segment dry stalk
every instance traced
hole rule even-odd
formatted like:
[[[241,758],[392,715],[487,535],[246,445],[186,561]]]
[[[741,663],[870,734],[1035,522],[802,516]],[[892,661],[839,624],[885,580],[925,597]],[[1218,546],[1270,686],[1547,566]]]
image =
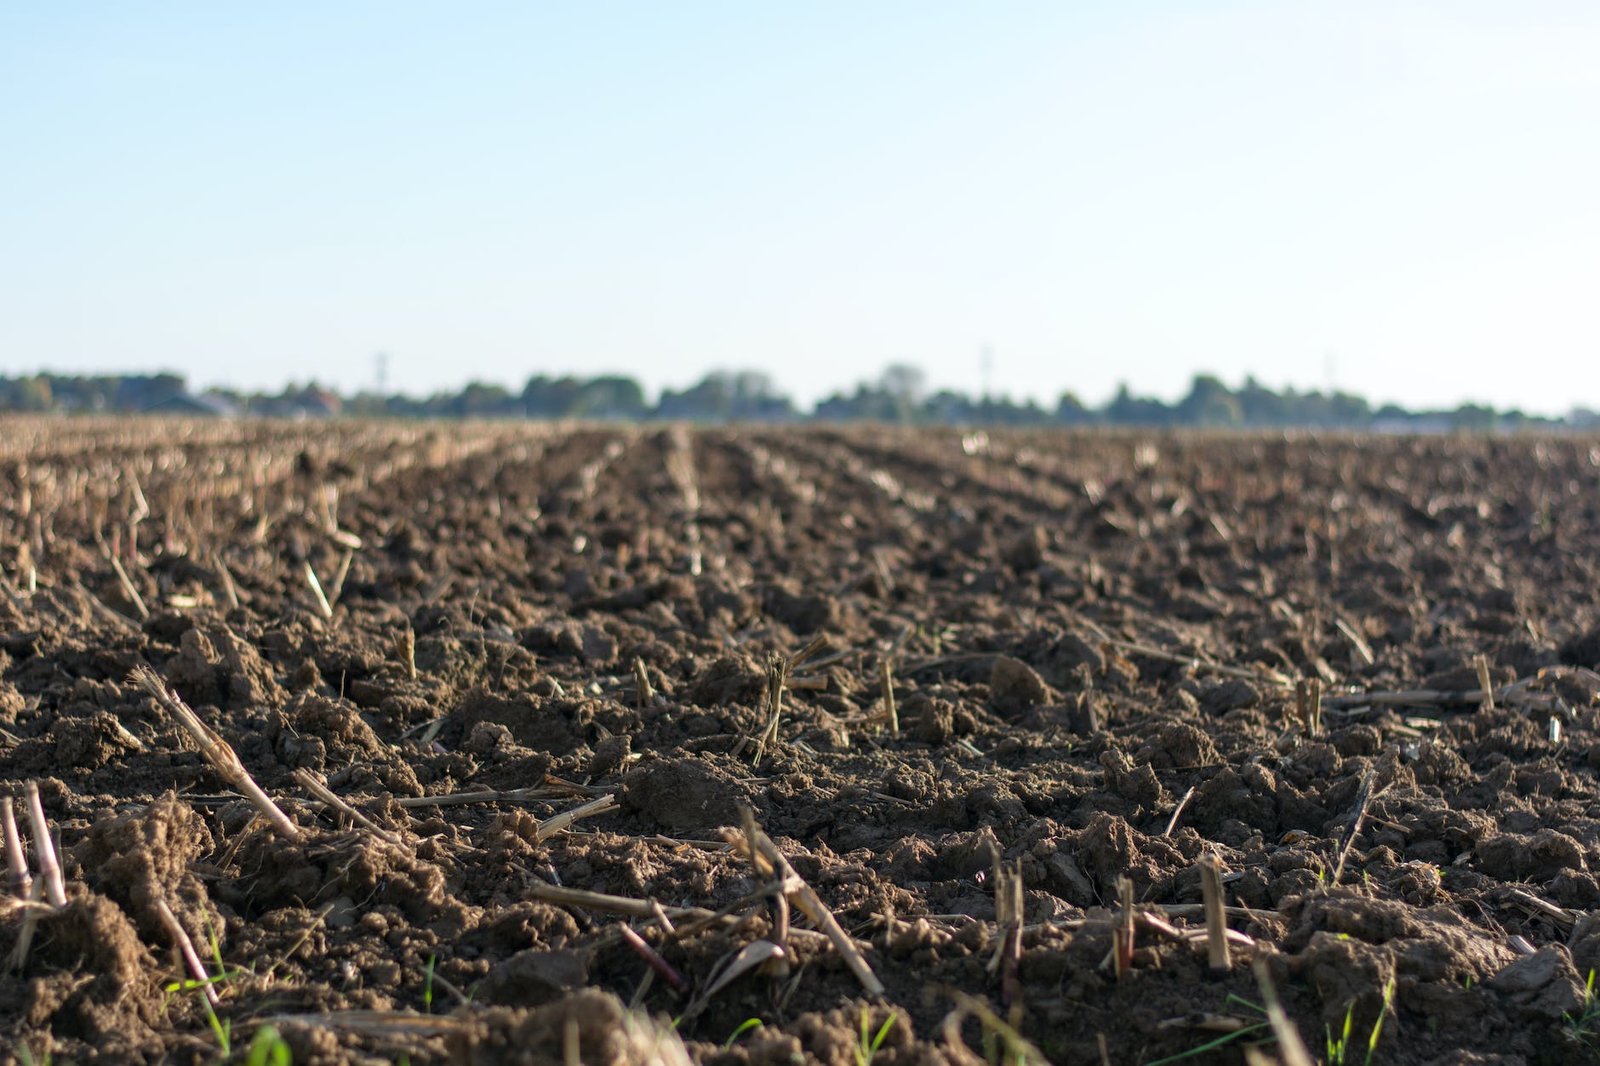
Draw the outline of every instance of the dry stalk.
[[[35,880],[29,894],[24,903],[23,919],[10,961],[12,968],[19,971],[23,968],[28,957],[38,921],[42,914],[52,909],[40,901],[43,890],[42,882]]]
[[[138,626],[127,617],[113,609],[85,588],[83,594],[85,600],[97,615],[121,629],[131,632],[138,632]]]
[[[318,800],[332,807],[369,832],[395,847],[404,847],[404,841],[399,835],[378,825],[331,790],[310,771],[298,768],[294,773],[295,779]]]
[[[291,840],[300,840],[301,831],[253,779],[226,740],[208,726],[174,693],[168,689],[160,677],[149,666],[140,666],[131,673],[130,680],[148,693],[191,734],[205,758],[226,782],[246,796],[280,834]]]
[[[1557,697],[1532,691],[1533,687],[1548,675],[1548,671],[1542,671],[1540,676],[1527,677],[1508,685],[1464,691],[1429,689],[1376,691],[1363,693],[1342,693],[1325,698],[1325,706],[1338,709],[1364,707],[1399,706],[1435,707],[1481,705],[1487,696],[1498,702],[1531,707],[1548,707],[1556,702]]]
[[[1180,655],[1143,643],[1108,639],[1103,642],[1112,648],[1130,652],[1149,658],[1190,666],[1198,672],[1202,671],[1262,683],[1267,683],[1283,688],[1291,688],[1292,684],[1288,678],[1276,671],[1265,667],[1255,670],[1222,664],[1194,655]]]
[[[581,907],[591,910],[641,919],[653,919],[659,904],[655,901],[595,892],[536,881],[523,890],[532,898],[560,905]],[[705,917],[713,914],[709,909],[692,908],[662,908],[669,916],[680,919]]]
[[[1351,644],[1356,655],[1364,665],[1369,667],[1374,665],[1376,661],[1375,655],[1370,645],[1359,632],[1342,617],[1335,615],[1334,619],[1335,627]]]
[[[655,694],[643,659],[635,657],[633,667],[638,707],[642,709],[649,706],[654,702]]]
[[[1023,898],[1023,879],[1020,860],[1011,864],[996,860],[993,871],[997,925],[1001,934],[987,969],[990,975],[999,977],[1001,988],[1001,1004],[1008,1007],[1021,1002],[1019,973],[1024,915]]]
[[[1253,967],[1267,1015],[1277,1042],[1284,1066],[1314,1066],[1314,1061],[1297,1030],[1284,1011],[1279,1000],[1264,959],[1258,958]]]
[[[325,619],[331,619],[333,615],[332,608],[310,561],[306,559],[303,563],[304,575],[320,612]]]
[[[726,924],[739,921],[731,911],[745,905],[766,894],[765,889],[720,912],[698,907],[664,907],[655,900],[643,900],[565,887],[534,880],[523,890],[528,897],[564,906],[572,906],[649,921],[655,920],[658,911],[685,924],[679,926],[677,934],[680,938],[698,931],[706,926],[689,923]],[[834,940],[829,933],[797,928],[790,931],[791,939],[818,943]]]
[[[752,762],[759,763],[764,756],[767,746],[777,741],[781,717],[783,688],[788,679],[787,659],[772,654],[767,665],[767,682],[765,698],[767,716],[766,721],[758,738]]]
[[[35,857],[47,901],[53,908],[64,908],[67,903],[62,874],[42,805],[38,784],[34,781],[29,781],[26,786],[30,827],[34,839]]]
[[[1339,884],[1347,861],[1356,839],[1365,824],[1371,802],[1374,797],[1374,776],[1370,767],[1364,774],[1358,795],[1357,803],[1336,860],[1331,882],[1335,887]]]
[[[1509,902],[1516,904],[1533,914],[1541,915],[1551,921],[1565,934],[1570,934],[1580,917],[1579,913],[1562,908],[1521,889],[1511,888],[1505,894]]]
[[[449,1015],[422,1015],[409,1011],[379,1011],[349,1010],[316,1014],[282,1014],[265,1016],[259,1021],[279,1028],[294,1027],[322,1028],[379,1038],[418,1037],[438,1037],[466,1030],[469,1024],[466,1019]]]
[[[395,651],[407,671],[408,679],[414,682],[418,679],[415,655],[415,632],[408,626],[395,635],[394,640]]]
[[[213,562],[222,586],[225,598],[229,605],[230,609],[237,609],[240,605],[240,599],[236,583],[230,570],[222,558],[220,554],[213,554]]]
[[[882,693],[884,717],[887,721],[891,736],[899,736],[899,721],[893,685],[893,662],[886,655],[879,663],[879,677]]]
[[[1197,787],[1191,786],[1186,791],[1179,801],[1173,812],[1169,821],[1162,834],[1165,837],[1170,837],[1174,831],[1183,812],[1195,793]]]
[[[1158,935],[1171,941],[1199,948],[1207,947],[1209,932],[1206,928],[1194,929],[1181,929],[1165,919],[1145,909],[1137,915],[1136,924],[1138,929]],[[1232,929],[1225,929],[1226,938],[1229,944],[1249,950],[1255,947],[1256,941],[1247,935]]]
[[[899,736],[899,720],[893,685],[893,670],[894,664],[902,648],[913,632],[913,628],[908,625],[902,629],[895,639],[885,651],[879,662],[879,677],[884,709],[883,713],[888,722],[891,736]]]
[[[126,599],[132,604],[142,620],[148,620],[150,613],[142,597],[137,590],[119,559],[115,555],[108,551],[106,557],[113,569]]]
[[[32,879],[21,842],[15,815],[13,797],[7,796],[0,800],[0,828],[3,832],[10,889],[20,898],[28,899],[32,888]]]
[[[885,989],[853,942],[840,926],[836,918],[814,891],[804,881],[767,835],[757,827],[755,835],[755,847],[771,864],[784,885],[784,891],[791,903],[800,908],[822,931],[834,945],[850,970],[871,997],[882,997]]]
[[[1115,974],[1118,980],[1126,978],[1131,971],[1135,944],[1134,904],[1132,882],[1125,877],[1119,877],[1118,884],[1120,907],[1118,922],[1113,931],[1113,953]]]
[[[334,579],[328,591],[328,600],[330,605],[337,604],[340,599],[353,560],[354,550],[346,548],[342,556]]]
[[[747,856],[759,880],[771,883],[771,887],[760,894],[771,899],[774,913],[773,928],[770,939],[781,949],[788,948],[790,928],[790,909],[786,893],[787,887],[777,876],[776,868],[761,852],[758,841],[760,831],[750,807],[741,804],[740,813]],[[764,972],[776,977],[787,975],[789,971],[787,954],[785,949],[766,962]]]
[[[574,808],[561,812],[539,823],[536,832],[536,841],[541,842],[569,828],[576,821],[582,818],[608,813],[619,808],[613,794],[608,793],[595,798]]]
[[[1206,853],[1198,862],[1206,922],[1209,966],[1213,974],[1224,974],[1230,970],[1231,966],[1220,865],[1214,854]]]
[[[23,617],[27,616],[26,604],[13,589],[12,584],[8,576],[0,568],[0,591],[4,592],[5,596],[19,616]]]
[[[186,967],[194,981],[201,986],[208,1001],[212,1007],[219,1005],[220,998],[214,987],[210,976],[201,962],[191,939],[164,899],[158,898],[155,906],[163,924],[172,938]]]
[[[623,938],[635,952],[639,954],[653,970],[677,990],[684,991],[688,986],[687,980],[629,925],[623,923],[617,926]]]
[[[767,714],[766,721],[756,743],[756,749],[752,762],[759,764],[769,745],[777,744],[782,711],[782,701],[784,689],[789,683],[792,675],[799,666],[815,658],[827,645],[826,637],[817,636],[796,654],[786,658],[775,654],[769,657],[767,672],[767,683],[765,699]]]
[[[1322,732],[1322,684],[1320,678],[1313,677],[1300,680],[1296,683],[1295,694],[1296,709],[1306,736],[1319,736]]]
[[[1480,654],[1474,657],[1474,663],[1482,697],[1481,709],[1487,711],[1493,711],[1496,707],[1495,697],[1488,659],[1486,655]]]
[[[980,1056],[967,1046],[961,1035],[961,1026],[969,1016],[977,1018],[987,1036],[994,1033],[1005,1051],[1000,1061],[1017,1064],[1046,1063],[1050,1061],[1044,1053],[1022,1036],[1016,1027],[1001,1018],[982,1000],[958,991],[951,993],[958,1006],[941,1023],[942,1034],[949,1049],[964,1063],[988,1064],[996,1060],[992,1057]]]

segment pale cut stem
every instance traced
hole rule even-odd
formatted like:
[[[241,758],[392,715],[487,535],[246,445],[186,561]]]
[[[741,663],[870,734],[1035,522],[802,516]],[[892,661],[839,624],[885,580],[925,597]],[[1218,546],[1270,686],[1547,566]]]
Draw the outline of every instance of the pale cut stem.
[[[1196,792],[1195,786],[1191,786],[1180,799],[1172,814],[1170,819],[1162,835],[1168,838],[1172,835],[1186,806]]]
[[[17,896],[24,899],[29,897],[32,886],[32,880],[21,841],[15,815],[13,798],[8,796],[0,800],[0,828],[3,832],[10,886]]]
[[[236,609],[241,605],[236,584],[230,570],[219,554],[213,556],[215,565],[222,585],[225,597],[231,609]]]
[[[1254,963],[1254,971],[1268,1019],[1279,1046],[1279,1053],[1285,1066],[1314,1066],[1314,1062],[1301,1036],[1282,1008],[1264,959],[1257,958]]]
[[[331,619],[333,614],[332,608],[311,563],[308,559],[303,565],[304,573],[307,583],[311,590],[320,612],[327,619]]]
[[[29,781],[26,787],[29,806],[30,827],[33,832],[36,860],[45,888],[45,896],[51,906],[59,909],[68,906],[62,874],[44,812],[37,782]]]
[[[1207,854],[1200,859],[1199,866],[1208,945],[1209,965],[1213,973],[1224,973],[1232,968],[1225,916],[1225,908],[1219,863],[1213,855]]]
[[[161,919],[175,943],[192,978],[200,984],[209,1003],[214,1007],[220,1004],[220,998],[213,986],[211,978],[201,962],[191,939],[164,899],[156,899],[156,906]]]
[[[815,892],[798,874],[772,840],[758,828],[755,837],[755,846],[775,868],[793,902],[818,926],[834,945],[857,980],[870,995],[876,998],[884,995],[885,989],[855,945],[839,924],[836,918]]]
[[[134,607],[142,620],[147,620],[150,616],[149,610],[140,594],[134,585],[122,564],[115,554],[108,554],[108,559],[118,579],[124,595]]]
[[[393,846],[403,847],[403,839],[396,834],[380,826],[329,789],[308,770],[299,769],[294,772],[295,778],[317,799],[343,813],[354,822]]]
[[[10,961],[13,969],[20,971],[25,964],[29,954],[41,911],[46,911],[50,909],[40,901],[42,882],[35,880],[25,903],[23,919]]]
[[[328,599],[330,605],[337,604],[340,599],[353,559],[354,551],[347,548],[343,554],[334,579],[329,588]]]
[[[605,794],[578,806],[559,813],[540,823],[536,831],[536,841],[542,842],[548,838],[567,829],[576,821],[582,818],[607,813],[619,808],[612,794]]]
[[[144,689],[191,734],[205,758],[225,781],[245,795],[261,812],[279,833],[291,840],[299,840],[301,831],[260,787],[250,775],[226,740],[209,727],[174,693],[169,690],[159,676],[150,667],[140,666],[131,673],[130,680]]]
[[[395,649],[406,668],[408,679],[415,682],[418,676],[415,659],[415,632],[408,627],[397,633],[394,639]]]
[[[891,736],[899,736],[899,720],[893,686],[892,661],[886,656],[880,662],[880,682],[885,716],[888,722]]]

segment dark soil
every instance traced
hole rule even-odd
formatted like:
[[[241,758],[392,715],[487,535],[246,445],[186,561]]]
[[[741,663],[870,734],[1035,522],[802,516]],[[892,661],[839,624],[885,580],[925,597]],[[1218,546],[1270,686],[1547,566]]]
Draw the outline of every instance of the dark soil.
[[[1258,960],[1317,1058],[1350,1022],[1352,1063],[1384,1017],[1373,1063],[1595,1062],[1600,1012],[1584,986],[1600,955],[1600,447],[1585,439],[1217,437],[927,431],[0,421],[0,779],[11,796],[37,780],[66,871],[66,908],[8,900],[0,913],[4,1061],[207,1062],[223,1058],[202,997],[185,979],[157,905],[167,903],[208,963],[236,1056],[270,1023],[299,1062],[641,1063],[680,1036],[693,1061],[855,1064],[861,1028],[893,1019],[874,1063],[970,1062],[985,1052],[976,999],[1055,1063],[1151,1063],[1262,1022]],[[847,930],[888,992],[876,1001],[797,907],[789,934],[742,846],[744,806]],[[286,840],[222,779],[129,671],[147,663],[218,732],[302,831]],[[1112,949],[1124,878],[1139,911],[1184,930],[1201,927],[1199,859],[1218,858],[1236,941],[1229,973],[1210,974],[1204,949],[1139,920],[1130,970],[1118,978]],[[673,927],[555,899],[554,886],[656,902],[678,916]],[[775,662],[823,639],[786,688],[775,739],[760,749]],[[995,907],[1000,870],[1022,873],[1020,952]],[[734,955],[760,939],[784,940],[785,956],[714,986]],[[295,772],[313,772],[370,824],[315,803]],[[549,834],[550,817],[608,793],[618,807]],[[1238,1062],[1247,1044],[1278,1053],[1267,1028],[1191,1061]],[[1295,682],[1317,678],[1325,698],[1319,729],[1297,710]],[[627,922],[685,984],[677,990],[619,932]],[[881,663],[889,655],[899,732],[885,724]],[[696,930],[680,908],[726,909],[730,917]],[[304,575],[308,562],[335,606],[326,618]],[[1498,698],[1480,705],[1480,655]],[[129,597],[111,559],[121,562],[149,617]]]

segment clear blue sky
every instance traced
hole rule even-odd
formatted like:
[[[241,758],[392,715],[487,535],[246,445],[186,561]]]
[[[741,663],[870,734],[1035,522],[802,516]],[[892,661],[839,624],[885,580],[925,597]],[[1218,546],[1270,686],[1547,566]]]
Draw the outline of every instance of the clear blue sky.
[[[978,390],[981,346],[994,346],[996,389],[1052,399],[1066,387],[1097,403],[1125,379],[1139,391],[1176,396],[1196,369],[1305,387],[1334,383],[1381,400],[1440,405],[1469,398],[1553,412],[1600,397],[1600,3],[1437,2],[739,2],[723,3],[439,4],[7,3],[0,12],[0,371],[176,368],[196,382],[270,386],[313,377],[349,389],[372,381],[374,352],[391,352],[390,384],[415,393],[479,378],[518,386],[532,372],[630,371],[651,386],[687,383],[714,367],[762,367],[804,399],[906,359],[926,366],[932,383]]]

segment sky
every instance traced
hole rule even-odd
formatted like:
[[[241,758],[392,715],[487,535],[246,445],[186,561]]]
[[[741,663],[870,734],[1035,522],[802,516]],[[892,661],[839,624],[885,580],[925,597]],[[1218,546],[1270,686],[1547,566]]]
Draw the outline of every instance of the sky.
[[[169,3],[0,4],[0,373],[178,370],[194,383],[273,388],[311,378],[349,391],[374,384],[376,353],[387,352],[390,388],[420,394],[481,379],[518,388],[530,374],[630,372],[652,389],[688,384],[714,368],[761,368],[803,401],[874,376],[889,362],[920,363],[933,386],[980,392],[987,346],[993,392],[1053,401],[1065,389],[1097,404],[1119,386],[1174,399],[1198,371],[1279,386],[1339,388],[1420,407],[1472,400],[1554,414],[1600,398],[1600,6],[1590,2],[1068,2],[711,2],[707,3]]]

